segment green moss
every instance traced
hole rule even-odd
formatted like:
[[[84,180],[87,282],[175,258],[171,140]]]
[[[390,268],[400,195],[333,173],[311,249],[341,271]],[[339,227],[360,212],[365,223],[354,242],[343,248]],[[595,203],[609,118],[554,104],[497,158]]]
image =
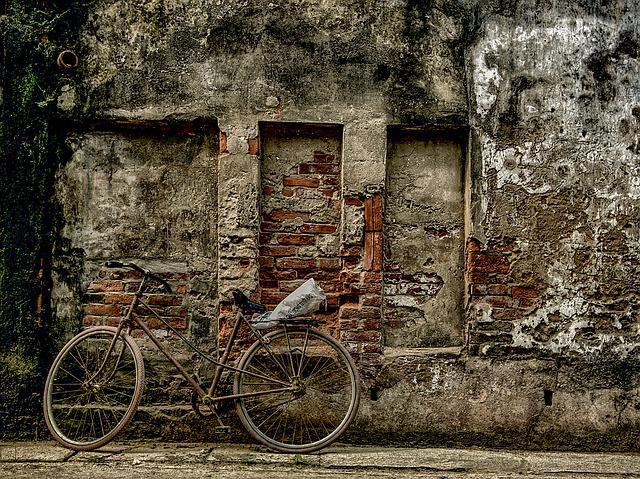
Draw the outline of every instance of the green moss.
[[[77,14],[80,7],[61,4],[55,0],[45,3],[34,0],[7,0],[0,23],[3,47],[2,110],[0,117],[0,190],[0,329],[0,376],[3,380],[3,387],[0,391],[0,407],[12,412],[8,415],[0,414],[0,431],[2,435],[33,435],[41,419],[39,408],[43,378],[52,359],[52,344],[58,339],[52,336],[51,319],[48,305],[47,268],[52,242],[54,212],[52,204],[54,176],[63,136],[52,132],[51,125],[55,118],[52,99],[56,97],[59,86],[72,80],[68,73],[57,71],[55,64],[55,54],[65,48],[73,47],[82,16]],[[44,263],[44,278],[38,274]],[[38,309],[39,297],[44,307]]]

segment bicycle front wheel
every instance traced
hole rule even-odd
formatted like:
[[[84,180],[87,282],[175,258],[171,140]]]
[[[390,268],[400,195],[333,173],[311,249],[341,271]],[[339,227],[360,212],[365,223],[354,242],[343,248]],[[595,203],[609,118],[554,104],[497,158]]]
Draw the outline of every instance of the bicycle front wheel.
[[[360,395],[360,379],[352,359],[341,344],[325,333],[309,328],[296,329],[283,329],[266,335],[262,341],[255,342],[241,359],[234,383],[234,393],[249,395],[237,400],[237,409],[241,422],[254,438],[274,450],[290,453],[309,453],[327,446],[336,440],[348,427],[357,413]]]
[[[133,416],[141,399],[144,380],[144,366],[142,356],[138,347],[130,336],[122,333],[116,337],[116,328],[106,327],[96,327],[85,330],[70,340],[59,353],[50,370],[45,385],[43,406],[46,423],[53,437],[62,445],[73,450],[84,451],[93,450],[106,444],[125,428]]]

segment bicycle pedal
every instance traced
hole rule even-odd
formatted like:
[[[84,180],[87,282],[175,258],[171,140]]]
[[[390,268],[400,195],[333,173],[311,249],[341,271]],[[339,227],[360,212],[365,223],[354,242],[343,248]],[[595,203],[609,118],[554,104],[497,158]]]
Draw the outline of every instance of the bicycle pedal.
[[[231,430],[230,426],[216,426],[215,428],[215,432],[218,433],[220,433],[227,434],[231,432]]]

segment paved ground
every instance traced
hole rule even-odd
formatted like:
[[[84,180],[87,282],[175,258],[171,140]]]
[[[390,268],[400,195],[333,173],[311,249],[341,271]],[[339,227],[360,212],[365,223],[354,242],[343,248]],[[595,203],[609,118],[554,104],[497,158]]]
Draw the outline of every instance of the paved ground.
[[[97,478],[130,479],[143,478],[178,479],[184,477],[191,479],[205,478],[282,479],[286,478],[327,479],[350,477],[367,478],[480,479],[518,478],[527,479],[640,478],[640,454],[585,454],[579,453],[472,450],[468,449],[415,449],[333,446],[318,454],[308,455],[288,455],[271,453],[258,447],[222,444],[185,444],[117,443],[91,453],[73,453],[50,442],[0,442],[0,477],[21,478],[72,479]]]

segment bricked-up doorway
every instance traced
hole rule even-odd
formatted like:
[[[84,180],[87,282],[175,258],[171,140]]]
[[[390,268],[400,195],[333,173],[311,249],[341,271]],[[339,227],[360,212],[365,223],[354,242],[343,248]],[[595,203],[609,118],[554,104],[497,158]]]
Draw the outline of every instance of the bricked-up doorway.
[[[384,247],[383,296],[383,328],[385,347],[441,347],[461,345],[463,341],[464,309],[464,164],[466,133],[449,130],[416,131],[390,127],[388,131],[386,194],[384,213],[385,242]]]
[[[325,315],[330,330],[336,335],[338,297],[340,289],[340,264],[341,170],[342,125],[284,123],[260,123],[260,133],[262,157],[261,170],[261,213],[259,269],[261,300],[271,309],[288,294],[309,278],[314,277],[328,295],[329,313]]]

